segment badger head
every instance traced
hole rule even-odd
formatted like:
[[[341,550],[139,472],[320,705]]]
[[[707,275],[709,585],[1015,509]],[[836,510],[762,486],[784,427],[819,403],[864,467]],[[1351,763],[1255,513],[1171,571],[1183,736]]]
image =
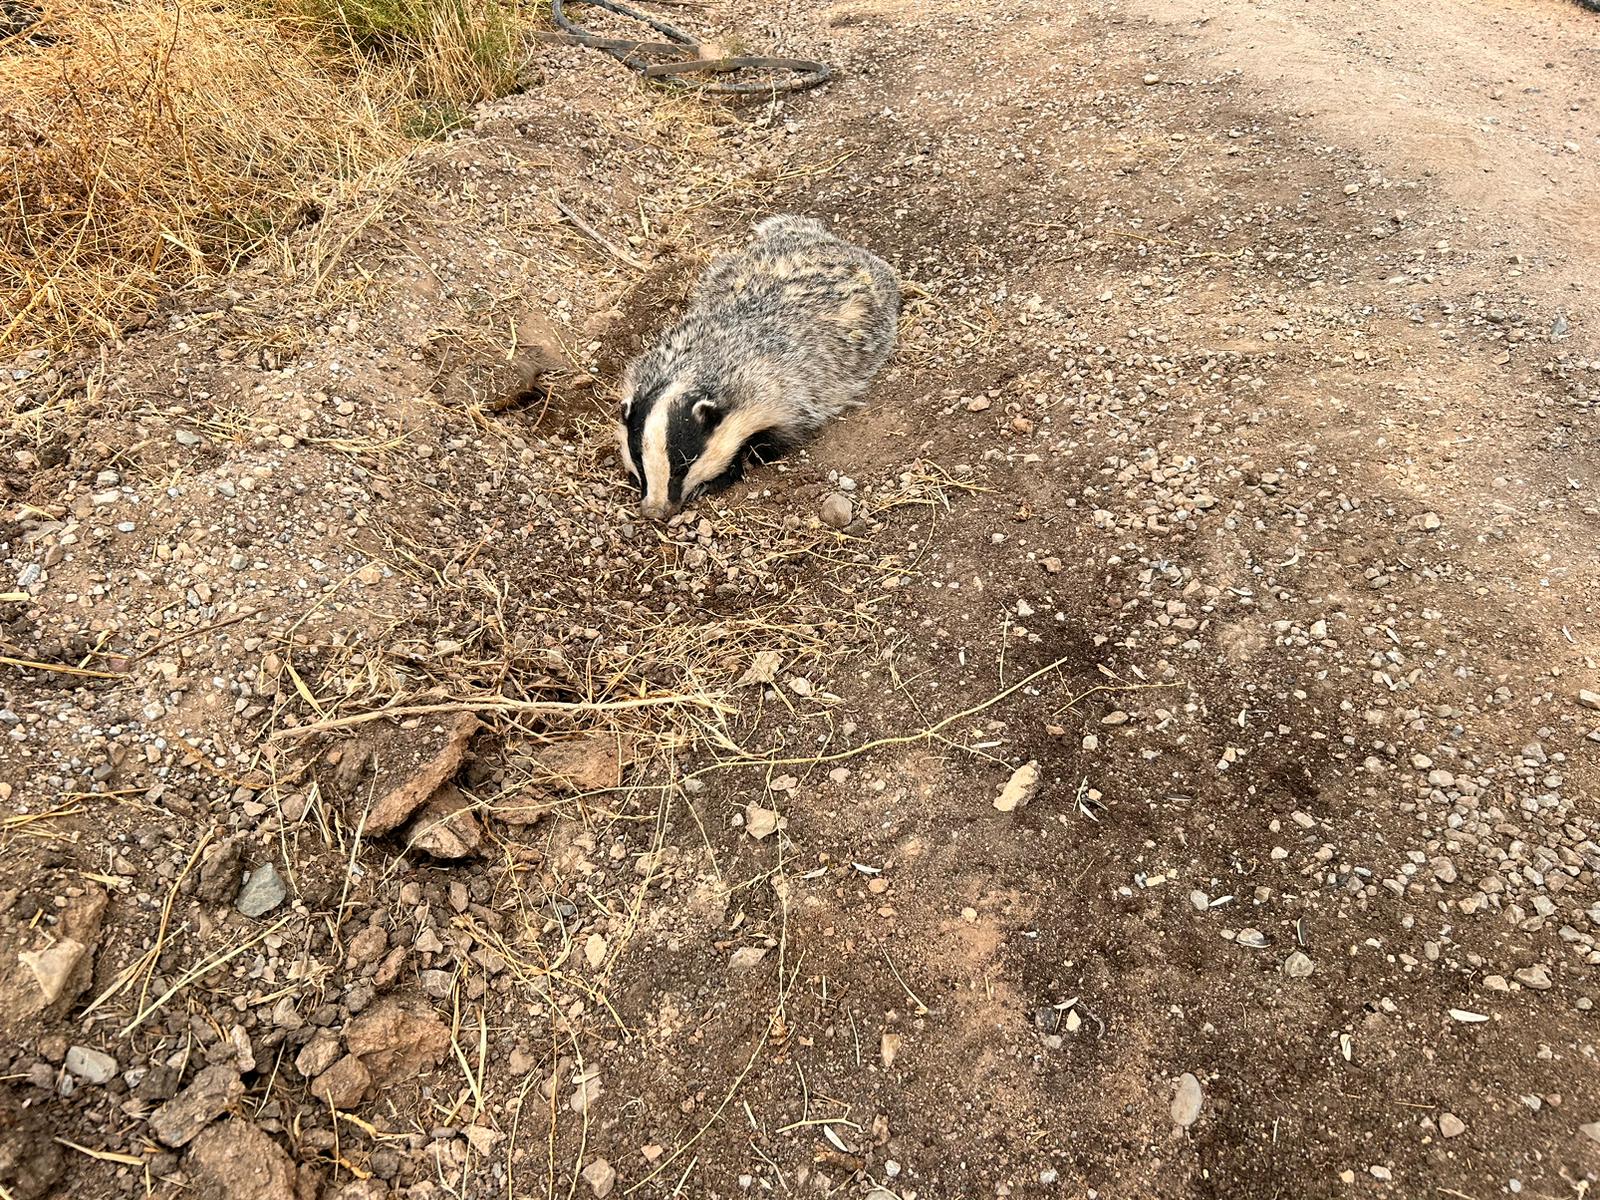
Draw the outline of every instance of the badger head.
[[[622,462],[642,493],[641,512],[650,519],[665,520],[697,498],[724,489],[742,478],[746,455],[761,444],[761,424],[755,413],[735,401],[730,381],[696,368],[692,362],[670,352],[653,351],[636,362],[624,376],[618,433]]]

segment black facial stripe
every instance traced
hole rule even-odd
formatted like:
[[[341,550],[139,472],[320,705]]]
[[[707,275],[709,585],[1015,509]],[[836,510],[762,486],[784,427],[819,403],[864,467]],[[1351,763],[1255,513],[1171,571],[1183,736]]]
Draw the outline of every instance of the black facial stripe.
[[[716,393],[709,385],[696,384],[674,399],[667,426],[667,453],[669,468],[668,500],[674,504],[681,503],[684,480],[690,470],[705,452],[709,432],[693,414],[695,404],[715,399]]]

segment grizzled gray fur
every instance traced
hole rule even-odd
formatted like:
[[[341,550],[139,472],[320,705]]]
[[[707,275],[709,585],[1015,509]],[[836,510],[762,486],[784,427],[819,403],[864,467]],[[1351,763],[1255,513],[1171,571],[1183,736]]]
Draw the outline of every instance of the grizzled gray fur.
[[[764,461],[806,442],[845,408],[857,404],[889,357],[896,337],[901,290],[895,272],[876,255],[834,237],[815,219],[777,215],[757,223],[747,246],[714,262],[694,288],[685,317],[624,372],[619,433],[623,462],[641,488],[644,515],[663,519],[696,497],[719,490],[741,479],[747,460]]]

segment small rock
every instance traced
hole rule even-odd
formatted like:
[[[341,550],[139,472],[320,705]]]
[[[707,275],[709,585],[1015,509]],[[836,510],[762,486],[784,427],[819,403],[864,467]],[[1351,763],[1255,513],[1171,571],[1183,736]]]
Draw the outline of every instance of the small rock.
[[[1191,1073],[1186,1072],[1178,1079],[1170,1111],[1172,1121],[1183,1128],[1188,1128],[1194,1124],[1199,1117],[1204,1099],[1204,1094],[1197,1078]]]
[[[1269,943],[1267,937],[1259,930],[1252,928],[1246,928],[1239,931],[1235,938],[1235,944],[1251,949],[1265,949]]]
[[[194,447],[201,444],[202,438],[194,432],[184,429],[177,429],[174,434],[175,440],[181,445],[187,447]]]
[[[748,970],[759,964],[768,955],[768,950],[761,947],[746,946],[736,949],[731,955],[729,961],[729,970],[738,971]]]
[[[266,1133],[242,1118],[233,1118],[209,1128],[195,1138],[185,1160],[196,1186],[185,1194],[197,1200],[295,1200],[297,1176],[295,1165],[286,1152]]]
[[[1283,969],[1286,976],[1293,979],[1301,979],[1309,977],[1315,969],[1313,961],[1301,951],[1296,950],[1287,957]]]
[[[117,1059],[104,1052],[80,1045],[72,1045],[66,1052],[64,1063],[65,1070],[76,1078],[90,1084],[103,1085],[115,1077],[118,1067]]]
[[[456,860],[473,857],[482,852],[483,834],[469,801],[453,786],[445,786],[418,811],[410,827],[409,845],[437,859]]]
[[[777,812],[752,803],[746,805],[744,816],[746,832],[754,839],[761,840],[771,835],[778,827],[779,816]]]
[[[1600,711],[1600,692],[1588,690],[1580,690],[1577,697],[1579,704],[1586,708]]]
[[[43,996],[46,1005],[53,1005],[62,997],[82,990],[82,984],[77,982],[80,965],[84,963],[88,952],[88,947],[72,938],[63,938],[42,951],[28,951],[20,953],[17,958],[28,968]]]
[[[1514,978],[1520,983],[1527,987],[1537,990],[1548,990],[1554,985],[1544,964],[1536,963],[1514,972]]]
[[[597,933],[591,935],[586,939],[584,952],[586,961],[591,969],[598,969],[604,961],[608,950],[606,939],[601,935]]]
[[[1441,1135],[1448,1140],[1459,1136],[1465,1131],[1466,1127],[1465,1123],[1453,1113],[1444,1112],[1439,1119],[1439,1127]]]
[[[820,518],[825,525],[835,529],[843,529],[849,525],[854,517],[853,505],[850,498],[841,493],[836,492],[827,496],[823,501],[820,508]]]
[[[999,811],[1009,813],[1026,804],[1032,799],[1039,786],[1039,768],[1037,762],[1031,760],[1014,771],[993,802],[993,806]]]
[[[1595,1142],[1600,1143],[1600,1122],[1594,1122],[1585,1124],[1579,1126],[1579,1132],[1590,1139]]]
[[[1152,86],[1160,83],[1160,76],[1154,73],[1148,73],[1143,76],[1143,83],[1147,86]]]
[[[150,1115],[149,1124],[156,1138],[166,1146],[178,1148],[188,1144],[209,1124],[239,1100],[245,1094],[245,1087],[233,1066],[220,1064],[203,1068],[186,1088]]]
[[[616,1182],[616,1172],[606,1159],[595,1159],[582,1169],[581,1175],[595,1196],[602,1199],[610,1195]]]
[[[204,902],[221,904],[238,895],[242,873],[243,844],[237,839],[229,839],[217,845],[201,863],[197,894]]]
[[[316,1078],[310,1086],[311,1094],[336,1109],[343,1111],[356,1107],[365,1096],[372,1082],[371,1074],[361,1060],[353,1054],[347,1054]]]
[[[1392,1171],[1386,1166],[1376,1164],[1369,1167],[1369,1172],[1376,1180],[1388,1182],[1392,1180]]]
[[[899,1054],[903,1040],[901,1034],[886,1031],[880,1037],[880,1058],[885,1068],[891,1067]]]
[[[324,1073],[341,1055],[339,1037],[332,1032],[324,1030],[318,1032],[299,1052],[295,1059],[295,1067],[306,1079],[314,1079]]]
[[[1442,520],[1438,513],[1430,511],[1414,517],[1411,522],[1413,528],[1430,532],[1439,530],[1442,526]]]
[[[235,909],[247,917],[257,918],[265,915],[283,903],[286,897],[286,886],[273,863],[269,862],[247,874],[235,900]]]

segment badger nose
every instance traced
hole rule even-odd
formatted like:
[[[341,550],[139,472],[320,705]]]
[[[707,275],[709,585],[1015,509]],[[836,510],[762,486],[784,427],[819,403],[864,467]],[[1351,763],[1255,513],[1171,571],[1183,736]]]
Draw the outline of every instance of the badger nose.
[[[641,513],[647,518],[659,521],[664,521],[673,515],[673,508],[668,501],[651,498],[648,498],[641,503]]]

